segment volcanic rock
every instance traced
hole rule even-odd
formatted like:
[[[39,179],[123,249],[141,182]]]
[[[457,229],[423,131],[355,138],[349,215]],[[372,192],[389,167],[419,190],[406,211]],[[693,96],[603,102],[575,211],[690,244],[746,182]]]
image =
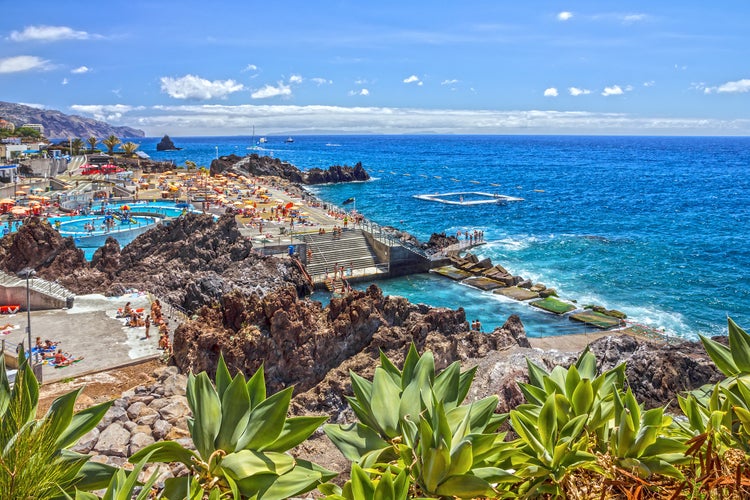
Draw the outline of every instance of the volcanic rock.
[[[314,168],[304,172],[288,162],[283,162],[277,158],[252,154],[243,158],[236,155],[223,156],[212,161],[210,169],[211,175],[221,174],[228,171],[232,171],[244,175],[278,177],[297,184],[314,184],[347,182],[368,180],[370,177],[359,162],[354,167],[346,166],[333,166],[326,170]]]
[[[182,148],[177,148],[173,142],[167,134],[161,140],[156,146],[156,151],[170,151],[179,150]]]

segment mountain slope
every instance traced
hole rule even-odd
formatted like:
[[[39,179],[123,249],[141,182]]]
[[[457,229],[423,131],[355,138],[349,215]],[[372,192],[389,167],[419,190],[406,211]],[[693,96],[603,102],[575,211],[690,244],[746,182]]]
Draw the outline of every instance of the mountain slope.
[[[75,115],[67,115],[59,111],[54,110],[40,109],[24,105],[0,101],[0,117],[13,123],[18,127],[27,123],[41,123],[44,127],[46,138],[79,138],[86,139],[93,136],[101,139],[113,134],[119,138],[130,137],[145,137],[144,131],[128,127],[115,127],[104,122]]]

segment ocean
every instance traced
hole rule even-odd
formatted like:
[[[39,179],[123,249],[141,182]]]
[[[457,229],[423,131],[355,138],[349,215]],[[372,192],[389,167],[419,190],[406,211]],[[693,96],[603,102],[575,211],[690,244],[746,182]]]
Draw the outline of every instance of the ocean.
[[[335,205],[350,197],[356,198],[356,209],[372,220],[408,231],[425,242],[433,232],[484,231],[487,244],[474,250],[480,258],[488,257],[514,273],[557,289],[561,298],[575,300],[581,305],[594,303],[626,312],[630,321],[685,338],[726,333],[727,316],[750,328],[750,247],[750,138],[683,137],[457,136],[297,136],[292,143],[283,142],[287,137],[269,137],[259,154],[271,155],[304,169],[361,163],[373,178],[370,182],[314,187],[316,195]],[[377,283],[385,292],[436,306],[465,307],[468,320],[479,319],[487,331],[502,324],[510,313],[519,314],[530,336],[544,336],[584,331],[582,327],[510,301],[438,277],[419,275]],[[181,151],[155,152],[157,138],[133,139],[152,159],[173,161],[182,166],[187,159],[206,166],[218,155],[248,155],[252,140],[248,137],[172,137]],[[413,195],[474,191],[518,196],[525,201],[487,205],[459,206],[415,199]]]

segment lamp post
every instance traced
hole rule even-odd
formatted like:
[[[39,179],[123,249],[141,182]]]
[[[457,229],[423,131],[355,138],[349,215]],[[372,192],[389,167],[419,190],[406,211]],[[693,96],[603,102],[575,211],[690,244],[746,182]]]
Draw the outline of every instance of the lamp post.
[[[27,322],[26,332],[27,332],[29,355],[29,362],[31,362],[32,344],[31,330],[30,321],[30,285],[29,280],[36,275],[35,270],[29,267],[27,267],[18,272],[18,276],[26,279],[26,300]],[[37,364],[39,356],[37,352],[36,358]]]

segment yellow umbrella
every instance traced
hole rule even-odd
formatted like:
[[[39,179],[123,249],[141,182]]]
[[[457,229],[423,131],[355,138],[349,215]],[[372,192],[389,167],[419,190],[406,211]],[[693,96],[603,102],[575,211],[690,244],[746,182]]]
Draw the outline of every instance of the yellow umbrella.
[[[16,202],[15,200],[8,198],[3,198],[5,199],[0,199],[0,205],[9,204],[15,204]]]

